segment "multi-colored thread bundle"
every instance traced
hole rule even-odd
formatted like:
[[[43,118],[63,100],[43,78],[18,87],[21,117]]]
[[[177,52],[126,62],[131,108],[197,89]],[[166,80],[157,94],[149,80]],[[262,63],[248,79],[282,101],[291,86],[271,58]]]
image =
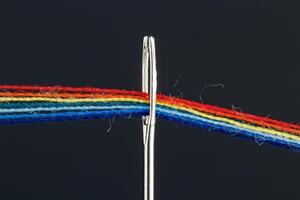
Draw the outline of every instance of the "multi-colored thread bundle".
[[[10,124],[32,122],[59,121],[68,120],[119,117],[140,116],[149,114],[149,96],[142,92],[111,89],[83,88],[65,87],[16,86],[2,85],[0,88],[0,124]],[[236,111],[191,101],[184,99],[161,95],[157,95],[157,116],[173,121],[179,122],[197,127],[209,129],[236,136],[278,145],[291,148],[296,150],[300,149],[300,126],[298,125]]]

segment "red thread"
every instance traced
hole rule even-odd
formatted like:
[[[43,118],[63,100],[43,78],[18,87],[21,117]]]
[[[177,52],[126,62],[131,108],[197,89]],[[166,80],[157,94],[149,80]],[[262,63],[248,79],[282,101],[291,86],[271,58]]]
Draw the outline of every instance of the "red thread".
[[[78,92],[97,93],[111,93],[120,94],[131,95],[140,96],[142,92],[124,90],[114,89],[104,89],[88,87],[73,87],[53,86],[25,86],[5,85],[1,85],[0,88],[0,90],[16,90],[23,91],[21,90],[28,91],[38,91],[42,92],[47,91],[61,92],[59,91],[74,92]]]

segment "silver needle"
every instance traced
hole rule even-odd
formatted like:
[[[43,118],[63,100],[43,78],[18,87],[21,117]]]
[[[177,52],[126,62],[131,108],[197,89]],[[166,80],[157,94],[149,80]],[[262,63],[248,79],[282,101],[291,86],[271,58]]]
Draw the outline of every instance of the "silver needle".
[[[143,47],[142,70],[142,91],[149,94],[150,93],[149,99],[150,103],[150,107],[149,116],[143,116],[143,129],[144,151],[144,200],[154,200],[154,151],[155,129],[156,100],[157,82],[156,60],[155,53],[155,42],[153,36],[145,36],[143,40]]]

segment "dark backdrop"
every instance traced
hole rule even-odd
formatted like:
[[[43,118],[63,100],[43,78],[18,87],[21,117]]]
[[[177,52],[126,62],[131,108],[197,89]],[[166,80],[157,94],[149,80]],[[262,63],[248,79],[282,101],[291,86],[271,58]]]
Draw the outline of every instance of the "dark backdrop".
[[[198,101],[200,92],[205,103],[212,104],[296,123],[299,122],[300,81],[299,76],[299,47],[300,43],[299,6],[291,1],[257,0],[206,0],[190,2],[120,1],[19,1],[2,2],[0,8],[0,84],[8,84],[86,86],[141,90],[141,51],[143,36],[150,34],[156,37],[158,66],[159,92],[179,96]],[[143,155],[141,119],[115,119],[109,132],[109,120],[98,120],[0,126],[0,199],[70,199],[141,200],[143,196]],[[158,200],[225,199],[298,199],[300,182],[300,154],[290,150],[231,137],[158,119],[156,143],[156,194]],[[224,84],[224,88],[220,86],[207,85]]]

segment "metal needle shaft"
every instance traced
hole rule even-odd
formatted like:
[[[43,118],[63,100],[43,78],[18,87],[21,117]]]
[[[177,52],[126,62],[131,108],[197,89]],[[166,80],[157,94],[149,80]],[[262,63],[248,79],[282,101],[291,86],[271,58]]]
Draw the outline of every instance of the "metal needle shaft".
[[[144,151],[144,200],[154,200],[154,151],[155,129],[155,123],[156,101],[157,79],[156,63],[155,50],[155,44],[153,36],[145,36],[143,42],[143,48],[142,71],[142,91],[149,94],[149,99],[150,105],[149,116],[143,116],[143,129]]]

